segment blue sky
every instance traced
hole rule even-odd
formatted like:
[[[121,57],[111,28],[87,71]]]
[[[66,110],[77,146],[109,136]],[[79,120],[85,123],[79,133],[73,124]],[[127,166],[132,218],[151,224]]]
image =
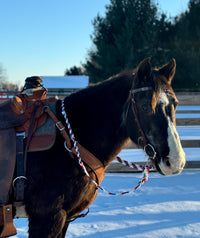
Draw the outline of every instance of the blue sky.
[[[92,45],[90,37],[93,31],[92,20],[97,16],[97,12],[104,16],[105,10],[105,5],[109,4],[111,0],[22,0],[0,0],[0,63],[5,71],[8,81],[22,85],[26,77],[34,75],[52,75],[50,76],[64,75],[65,70],[75,65],[79,66],[81,62],[84,62],[88,51]],[[187,9],[188,0],[153,0],[159,3],[160,10],[172,17]]]

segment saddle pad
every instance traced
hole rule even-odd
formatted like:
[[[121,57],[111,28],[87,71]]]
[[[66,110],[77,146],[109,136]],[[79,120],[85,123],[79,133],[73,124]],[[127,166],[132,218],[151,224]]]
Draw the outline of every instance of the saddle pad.
[[[56,136],[56,128],[55,124],[51,118],[51,117],[48,116],[45,122],[41,127],[37,128],[32,137],[29,145],[28,152],[32,152],[46,150],[50,149],[53,146],[55,142]],[[57,100],[54,99],[53,102],[48,102],[48,105],[51,111],[55,114],[56,114],[56,106]]]

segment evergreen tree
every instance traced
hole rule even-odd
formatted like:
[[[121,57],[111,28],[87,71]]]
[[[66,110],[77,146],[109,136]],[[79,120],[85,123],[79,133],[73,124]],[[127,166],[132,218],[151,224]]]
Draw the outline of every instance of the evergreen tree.
[[[175,19],[175,23],[174,27],[175,31],[173,43],[173,52],[175,59],[176,57],[178,67],[177,68],[176,79],[173,83],[175,88],[180,90],[184,88],[192,90],[200,90],[200,84],[199,80],[200,76],[200,69],[199,65],[200,59],[200,40],[199,42],[200,36],[200,0],[189,0],[188,10]]]
[[[82,67],[72,66],[74,67],[70,67],[72,68],[66,70],[65,73],[65,75],[84,75],[84,71]]]
[[[165,63],[173,57],[177,60],[177,71],[175,77],[172,83],[176,90],[200,90],[200,69],[199,65],[200,59],[200,0],[190,0],[188,6],[188,10],[173,19],[167,19],[166,15],[159,13],[156,6],[152,0],[110,0],[110,4],[106,6],[106,13],[104,18],[99,15],[93,20],[94,31],[91,37],[93,44],[93,48],[88,52],[88,56],[84,65],[83,63],[84,71],[79,71],[79,67],[73,67],[65,72],[68,74],[82,74],[82,72],[90,76],[90,82],[96,82],[101,81],[117,73],[126,68],[134,68],[142,60],[147,57],[151,57],[154,65],[160,66]]]
[[[111,0],[111,4],[106,7],[106,16],[104,18],[99,15],[93,20],[94,31],[92,39],[95,48],[89,52],[87,61],[84,66],[90,78],[91,82],[101,81],[110,76],[117,73],[125,68],[132,68],[136,66],[138,62],[147,57],[151,56],[154,62],[160,63],[165,57],[167,51],[165,50],[166,44],[165,33],[169,33],[170,23],[166,21],[166,17],[164,14],[159,18],[156,6],[149,0]]]

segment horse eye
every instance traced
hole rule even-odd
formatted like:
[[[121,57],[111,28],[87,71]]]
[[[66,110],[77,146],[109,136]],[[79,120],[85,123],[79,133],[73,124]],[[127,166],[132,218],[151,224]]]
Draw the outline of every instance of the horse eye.
[[[143,104],[142,106],[142,110],[145,112],[148,112],[149,110],[149,106],[147,104]]]

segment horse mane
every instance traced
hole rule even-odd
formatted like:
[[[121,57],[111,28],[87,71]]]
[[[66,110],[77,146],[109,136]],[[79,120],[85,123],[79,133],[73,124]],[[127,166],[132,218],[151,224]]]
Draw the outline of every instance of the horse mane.
[[[67,97],[66,100],[72,105],[76,105],[79,103],[84,104],[84,101],[88,105],[92,105],[94,104],[93,100],[95,100],[96,105],[101,104],[101,100],[107,101],[111,99],[112,95],[118,95],[114,98],[124,97],[123,98],[124,103],[128,98],[129,93],[130,89],[134,86],[134,79],[137,68],[135,69],[126,69],[115,75],[101,82],[94,84],[92,84],[86,88],[79,91]],[[154,90],[152,98],[152,107],[153,111],[155,110],[161,90],[167,90],[173,92],[173,91],[169,83],[165,77],[159,74],[159,68],[152,69],[151,80],[151,85]]]
[[[132,74],[125,72],[114,76],[102,82],[88,87],[68,96],[64,100],[66,112],[77,141],[92,153],[98,158],[107,161],[109,160],[108,155],[110,155],[121,149],[122,144],[127,136],[127,132],[124,128],[123,119],[123,115],[124,107],[129,96],[129,94],[132,84],[133,78]],[[105,148],[103,152],[101,148]],[[107,132],[109,133],[105,138]]]
[[[89,99],[95,99],[95,101],[99,101],[101,99],[102,101],[102,96],[103,96],[105,101],[105,97],[109,97],[110,98],[114,93],[114,95],[119,94],[116,96],[121,97],[128,97],[128,93],[123,94],[123,90],[124,91],[129,91],[131,87],[133,79],[133,75],[131,70],[125,70],[120,73],[109,78],[101,82],[94,84],[92,84],[86,88],[79,91],[67,97],[67,101],[73,104],[83,101],[88,98]],[[97,99],[97,95],[101,95],[101,98]],[[118,93],[121,91],[122,93]]]

